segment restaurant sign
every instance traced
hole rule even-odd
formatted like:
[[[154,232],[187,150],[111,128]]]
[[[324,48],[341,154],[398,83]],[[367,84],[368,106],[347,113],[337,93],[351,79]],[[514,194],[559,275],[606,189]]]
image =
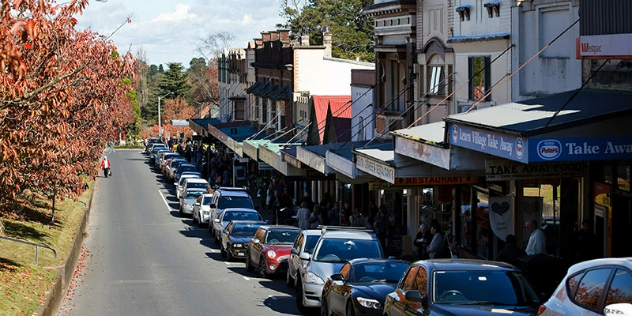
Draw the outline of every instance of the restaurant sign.
[[[579,162],[531,163],[529,165],[503,159],[486,159],[485,163],[486,167],[486,177],[487,181],[494,181],[517,180],[545,178],[564,177],[580,177],[583,173],[583,163]]]
[[[390,186],[422,186],[445,185],[455,185],[476,184],[480,181],[478,177],[409,177],[405,178],[396,178],[395,183]]]
[[[480,129],[458,124],[449,123],[449,143],[453,145],[512,160],[527,163],[529,156],[527,153],[527,140],[518,136]]]

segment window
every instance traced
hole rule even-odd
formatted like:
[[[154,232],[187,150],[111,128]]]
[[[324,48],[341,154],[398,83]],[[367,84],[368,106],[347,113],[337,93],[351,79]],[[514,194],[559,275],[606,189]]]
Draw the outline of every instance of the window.
[[[428,77],[428,88],[427,90],[429,94],[442,95],[444,94],[445,82],[444,77],[443,66],[429,66]]]
[[[299,253],[304,240],[304,234],[300,234],[297,239],[296,239],[293,247],[296,252]]]
[[[618,303],[632,303],[632,276],[629,271],[621,269],[617,269],[608,292],[605,304],[606,305]]]
[[[349,263],[345,263],[341,268],[339,271],[341,275],[342,275],[344,279],[348,280],[349,278],[349,274],[351,265]]]
[[[385,87],[385,100],[384,107],[389,110],[400,112],[404,110],[405,91],[406,87],[402,81],[404,75],[404,71],[400,69],[400,65],[399,61],[395,60],[390,60],[387,65],[389,66],[386,70],[386,77],[388,78]]]
[[[597,311],[599,307],[599,302],[604,293],[605,283],[609,278],[612,268],[602,268],[588,271],[582,279],[573,298],[573,299],[578,305],[591,310]]]
[[[471,78],[469,85],[469,99],[474,100],[491,101],[491,94],[484,99],[482,99],[489,90],[490,88],[491,70],[490,57],[486,56],[479,56],[477,57],[471,57],[468,59],[469,67],[469,78]]]
[[[408,270],[405,276],[402,280],[402,285],[399,287],[404,291],[406,291],[414,289],[413,283],[415,282],[415,279],[420,267],[418,266],[411,266]]]
[[[265,124],[266,123],[268,122],[268,118],[267,99],[262,98],[261,115],[261,122]]]

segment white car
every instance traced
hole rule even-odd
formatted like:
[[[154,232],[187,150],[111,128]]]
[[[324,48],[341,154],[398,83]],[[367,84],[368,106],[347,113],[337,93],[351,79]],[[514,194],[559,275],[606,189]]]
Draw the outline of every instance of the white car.
[[[200,195],[194,204],[193,209],[192,220],[193,218],[194,223],[198,223],[199,227],[209,223],[210,209],[210,204],[214,194],[205,193],[205,194]]]
[[[179,186],[176,187],[176,195],[179,200],[180,197],[185,191],[191,188],[206,189],[208,182],[205,180],[198,177],[198,178],[186,176],[189,178],[185,178],[185,180],[178,181]]]
[[[209,218],[212,223],[216,218],[217,220],[225,208],[243,208],[254,209],[254,204],[247,190],[242,188],[224,187],[220,187],[213,191],[214,196],[210,206],[211,213]],[[209,231],[214,238],[219,239],[221,235],[221,231],[214,231],[214,225],[210,224],[209,227]]]
[[[218,216],[220,217],[214,219],[212,223],[209,223],[209,225],[213,225],[213,229],[216,233],[215,238],[215,242],[219,243],[221,239],[221,235],[224,229],[228,224],[232,220],[244,220],[259,221],[263,221],[263,217],[259,213],[258,211],[250,208],[227,208]]]
[[[179,199],[180,201],[179,215],[182,217],[185,215],[192,215],[193,210],[193,206],[198,197],[207,191],[203,189],[193,188],[184,192]]]

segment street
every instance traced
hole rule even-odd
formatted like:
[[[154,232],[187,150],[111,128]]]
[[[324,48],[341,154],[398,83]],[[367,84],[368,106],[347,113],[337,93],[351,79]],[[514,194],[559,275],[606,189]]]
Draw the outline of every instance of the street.
[[[96,184],[84,249],[86,255],[85,266],[75,279],[58,315],[278,315],[299,315],[294,298],[294,290],[285,285],[285,275],[277,277],[273,280],[257,278],[255,274],[246,272],[244,262],[228,262],[220,256],[220,252],[206,228],[198,228],[190,218],[179,218],[178,205],[172,185],[164,182],[161,175],[155,172],[139,149],[105,152],[112,164],[112,177],[104,178],[100,172]]]

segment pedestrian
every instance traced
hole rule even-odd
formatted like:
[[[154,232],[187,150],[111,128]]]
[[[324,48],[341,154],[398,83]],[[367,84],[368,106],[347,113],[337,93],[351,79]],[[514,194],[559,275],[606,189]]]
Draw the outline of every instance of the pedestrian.
[[[111,176],[111,165],[109,159],[105,156],[104,156],[100,164],[101,168],[104,172],[104,177],[106,177],[107,178],[110,174]]]
[[[349,203],[347,202],[345,202],[343,207],[340,213],[341,213],[340,220],[340,225],[343,226],[350,226],[351,224],[350,220],[349,220],[352,215],[351,209]]]
[[[355,208],[353,214],[350,219],[351,226],[356,227],[366,227],[366,221],[365,217],[362,213],[359,208]]]
[[[507,234],[505,241],[505,248],[499,252],[497,257],[497,261],[505,262],[513,265],[519,267],[520,265],[519,258],[528,256],[524,249],[522,249],[517,246],[517,240],[516,236],[512,234]]]
[[[338,202],[334,202],[333,206],[328,212],[329,225],[336,226],[340,225],[339,224],[339,217],[340,215],[339,204]]]
[[[297,212],[297,217],[298,227],[302,229],[308,229],[310,226],[309,219],[310,221],[310,211],[306,202],[302,202],[300,207]]]
[[[417,250],[418,260],[429,259],[426,249],[429,243],[432,239],[432,235],[428,228],[425,224],[421,224],[418,231],[414,241],[414,245],[416,246]]]
[[[539,228],[536,220],[534,219],[525,222],[525,227],[527,231],[530,235],[527,246],[525,250],[527,255],[531,256],[537,254],[546,254],[546,238],[544,232]]]
[[[313,211],[310,216],[309,220],[310,228],[314,229],[319,227],[323,223],[322,218],[321,210],[320,206],[316,205],[315,204]]]
[[[272,183],[268,186],[266,200],[267,209],[267,213],[270,214],[272,212],[274,205],[276,201],[275,191],[273,183]]]
[[[114,152],[113,145],[114,147],[114,143],[111,139],[108,144],[109,146],[109,152]]]
[[[370,206],[369,211],[368,222],[372,229],[374,226],[375,218],[379,211],[377,206],[376,205],[375,201],[371,200],[370,201]]]
[[[441,226],[437,219],[433,219],[431,222],[430,232],[433,236],[431,241],[427,249],[428,254],[430,259],[434,259],[437,257],[437,253],[443,248],[447,248],[447,243]]]
[[[386,213],[387,213],[385,205],[381,204],[378,210],[379,210],[375,217],[375,221],[373,225],[377,236],[384,249],[386,246],[386,231],[388,223],[388,219]]]

